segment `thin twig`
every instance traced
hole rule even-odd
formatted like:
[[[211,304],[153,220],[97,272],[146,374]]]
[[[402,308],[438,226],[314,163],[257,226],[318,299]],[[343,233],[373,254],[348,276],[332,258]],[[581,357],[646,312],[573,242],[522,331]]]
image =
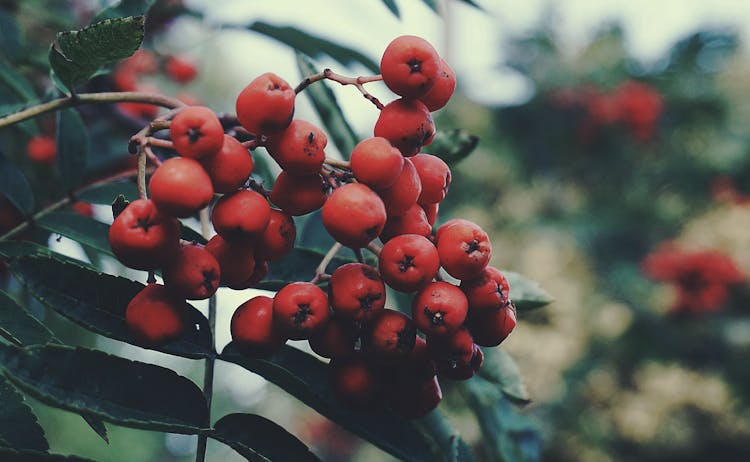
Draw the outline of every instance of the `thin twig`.
[[[139,153],[138,162],[138,167],[137,186],[139,199],[147,199],[146,178],[146,173],[147,155],[145,149],[141,148]]]
[[[163,148],[174,149],[174,143],[170,140],[156,138],[148,136],[145,141],[147,146],[159,147]]]
[[[366,247],[367,251],[368,250],[372,253],[377,257],[379,257],[383,247],[373,242],[370,242]]]
[[[369,76],[349,77],[334,73],[331,69],[327,68],[320,72],[306,77],[295,89],[295,93],[299,93],[315,82],[320,81],[325,79],[334,81],[342,85],[353,85],[361,92],[363,96],[375,105],[378,109],[382,110],[384,106],[377,98],[365,90],[364,84],[382,80],[382,75]]]
[[[329,250],[320,263],[316,269],[314,277],[309,281],[314,284],[322,281],[326,274],[326,269],[328,265],[334,257],[341,249],[343,247],[341,243],[336,242]]]
[[[349,161],[340,160],[326,157],[324,161],[324,164],[344,169],[351,169],[351,165]]]

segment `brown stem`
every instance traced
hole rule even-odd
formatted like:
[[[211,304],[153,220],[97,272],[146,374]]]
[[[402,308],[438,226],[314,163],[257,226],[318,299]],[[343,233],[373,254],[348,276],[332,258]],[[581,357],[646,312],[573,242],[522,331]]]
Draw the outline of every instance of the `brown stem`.
[[[147,137],[145,141],[148,146],[161,147],[163,148],[174,149],[173,141],[151,137]]]
[[[146,173],[147,155],[145,149],[141,148],[138,159],[138,165],[137,186],[139,199],[147,199],[146,178]]]
[[[370,242],[366,247],[367,251],[368,250],[372,253],[377,257],[379,257],[383,247],[373,242]]]
[[[336,167],[344,169],[351,169],[351,164],[347,161],[330,158],[325,158],[324,163],[334,167]]]
[[[371,102],[381,111],[384,106],[378,99],[365,90],[364,84],[382,80],[382,75],[369,76],[349,77],[334,73],[331,69],[327,68],[320,72],[306,77],[295,89],[295,93],[299,93],[315,82],[326,79],[334,81],[342,85],[353,85],[361,92],[363,96]]]
[[[314,277],[309,281],[314,284],[323,280],[326,274],[326,269],[328,265],[341,248],[343,247],[341,243],[336,242],[329,250],[326,255],[325,255],[316,269]]]

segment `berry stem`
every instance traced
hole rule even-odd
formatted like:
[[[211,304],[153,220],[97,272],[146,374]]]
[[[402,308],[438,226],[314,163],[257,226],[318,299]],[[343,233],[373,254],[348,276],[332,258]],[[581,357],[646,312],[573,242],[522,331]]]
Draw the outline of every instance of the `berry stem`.
[[[382,250],[382,246],[380,246],[373,242],[372,242],[367,245],[366,249],[372,253],[377,257],[379,257]]]
[[[351,167],[350,162],[347,161],[330,158],[325,158],[324,163],[333,167],[336,167],[344,169],[351,169]]]
[[[0,119],[0,128],[12,125],[31,118],[50,112],[86,104],[99,104],[123,102],[128,102],[145,103],[172,109],[185,106],[185,104],[177,99],[168,96],[150,93],[138,92],[104,92],[100,93],[88,93],[78,94],[53,100],[48,102],[36,105],[1,118]]]
[[[166,148],[170,149],[174,149],[174,145],[173,145],[172,141],[168,140],[151,137],[147,137],[146,142],[147,146],[152,146]]]
[[[207,404],[209,423],[210,419],[213,390],[213,383],[215,362],[216,356],[215,349],[215,345],[216,319],[216,310],[217,302],[216,293],[209,298],[208,307],[208,320],[210,336],[212,344],[212,354],[206,358],[204,368],[203,392]],[[204,462],[206,453],[208,435],[205,433],[201,433],[198,438],[196,453],[196,462]],[[199,216],[201,224],[201,232],[204,238],[208,239],[210,232],[208,206],[200,211]]]
[[[325,279],[325,276],[327,276],[326,269],[328,265],[334,257],[343,246],[341,243],[336,242],[329,250],[326,255],[325,255],[316,269],[314,277],[309,281],[314,284],[315,284]]]
[[[139,199],[147,199],[146,178],[146,173],[147,155],[146,151],[142,146],[139,153],[138,162],[137,185]]]
[[[295,88],[295,93],[298,94],[303,91],[314,82],[320,81],[325,79],[334,81],[342,85],[353,85],[360,91],[365,98],[371,102],[381,111],[384,106],[378,99],[365,90],[364,84],[382,80],[382,75],[369,76],[349,77],[335,73],[330,68],[326,68],[321,72],[308,76],[299,84]]]

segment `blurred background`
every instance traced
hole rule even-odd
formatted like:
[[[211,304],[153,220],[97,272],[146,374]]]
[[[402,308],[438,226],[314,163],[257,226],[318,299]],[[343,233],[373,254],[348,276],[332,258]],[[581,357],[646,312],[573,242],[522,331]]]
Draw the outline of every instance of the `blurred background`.
[[[357,50],[376,61],[389,41],[401,34],[419,35],[431,41],[457,72],[458,89],[449,105],[435,116],[440,129],[461,128],[481,138],[477,151],[454,166],[452,188],[440,211],[441,222],[458,216],[473,220],[490,233],[494,249],[492,264],[536,279],[556,299],[552,305],[520,316],[518,327],[504,344],[521,371],[532,402],[522,407],[507,406],[492,437],[482,433],[466,396],[447,385],[442,407],[482,460],[613,461],[669,461],[746,460],[750,451],[750,291],[746,282],[750,269],[750,9],[745,1],[547,1],[477,0],[473,3],[455,0],[329,0],[325,2],[226,0],[159,0],[152,11],[145,45],[161,56],[177,55],[194,62],[199,74],[187,84],[176,83],[158,72],[145,76],[141,84],[178,97],[193,98],[219,111],[233,112],[236,95],[255,75],[273,71],[293,84],[301,79],[292,48],[243,27],[255,21],[296,28]],[[326,461],[381,461],[390,456],[339,428],[272,385],[233,364],[218,363],[214,415],[247,410],[272,418],[312,447]],[[110,446],[91,435],[80,417],[34,403],[53,450],[102,460],[185,461],[194,459],[195,437],[159,434],[110,426]],[[25,39],[44,55],[55,32],[87,23],[106,1],[0,1],[21,18]],[[198,381],[203,365],[96,337],[47,314],[67,339],[138,359],[165,364]],[[133,108],[119,108],[117,130],[102,125],[96,147],[102,167],[125,157],[127,139],[147,115]],[[352,88],[335,86],[336,97],[359,137],[370,136],[378,112]],[[228,343],[231,312],[252,294],[225,290],[219,293],[218,345]],[[322,55],[316,63],[345,75],[366,75],[372,72],[356,62],[347,67]],[[229,447],[209,441],[209,460],[242,460]],[[37,187],[55,176],[51,170],[26,163],[25,170]],[[315,121],[317,117],[305,98],[298,98],[297,117]],[[68,242],[53,237],[49,243],[90,258]],[[370,91],[385,102],[391,97],[383,85],[373,84]],[[108,207],[94,207],[95,217],[112,221]],[[105,77],[96,84],[111,88],[112,80]]]

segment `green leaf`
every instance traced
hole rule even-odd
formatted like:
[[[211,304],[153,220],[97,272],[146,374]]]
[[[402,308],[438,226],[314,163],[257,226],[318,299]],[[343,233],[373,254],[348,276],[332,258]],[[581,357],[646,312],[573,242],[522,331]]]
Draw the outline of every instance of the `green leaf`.
[[[204,245],[207,243],[207,239],[206,239],[197,231],[187,226],[180,222],[180,235],[181,239],[186,241],[198,243]]]
[[[106,19],[121,18],[129,16],[134,16],[145,15],[156,0],[121,0],[116,4],[104,9],[97,14],[92,23],[100,22]]]
[[[400,12],[397,3],[393,0],[381,0],[384,4],[396,17],[400,19]]]
[[[424,149],[425,151],[442,159],[450,166],[454,165],[471,154],[478,144],[479,138],[464,131],[459,129],[455,129],[448,131],[438,130],[432,143]]]
[[[29,450],[20,450],[0,447],[0,460],[7,462],[94,462],[93,460],[83,458],[76,456],[67,456],[47,453]]]
[[[360,63],[376,74],[380,74],[379,64],[360,52],[348,47],[343,46],[322,38],[314,36],[297,28],[285,26],[276,26],[260,21],[256,21],[247,27],[248,29],[275,39],[311,57],[319,57],[323,55],[327,55],[345,66],[349,66],[355,63]]]
[[[66,109],[57,112],[57,129],[56,134],[57,156],[57,163],[63,184],[66,190],[70,191],[82,181],[88,161],[89,145],[89,138],[87,128],[78,112],[74,109]]]
[[[98,251],[109,255],[113,255],[109,243],[109,226],[90,217],[73,212],[52,212],[40,218],[36,223],[38,226],[48,231],[64,236]]]
[[[8,259],[12,259],[16,257],[27,256],[40,256],[53,257],[60,260],[66,261],[94,269],[94,267],[89,264],[55,252],[47,247],[28,241],[0,241],[0,256]]]
[[[138,199],[138,194],[136,182],[126,181],[115,181],[107,183],[93,185],[84,188],[76,194],[77,198],[82,201],[94,204],[105,205],[110,205],[120,193],[129,201],[133,201]]]
[[[125,322],[125,311],[129,302],[144,286],[139,283],[120,277],[102,273],[81,265],[64,261],[53,257],[30,256],[17,258],[10,263],[10,270],[32,293],[41,302],[82,327],[102,335],[136,345],[141,345],[132,336]],[[187,323],[186,330],[180,338],[164,345],[144,347],[167,353],[194,359],[204,358],[211,355],[213,350],[209,326],[205,317],[197,310],[191,307],[186,311]]]
[[[4,376],[0,375],[0,413],[0,446],[36,450],[44,452],[50,449],[45,437],[44,432],[31,408],[25,402],[23,395],[18,392]]]
[[[348,159],[359,140],[351,127],[346,120],[334,94],[324,80],[312,84],[304,90],[315,108],[331,139],[344,158]],[[297,62],[302,78],[318,72],[310,59],[297,52]]]
[[[15,98],[11,101],[3,101],[3,103],[14,102],[25,102],[37,100],[38,98],[32,86],[27,79],[13,68],[0,63],[0,88],[4,88],[6,92],[9,91]]]
[[[308,215],[301,228],[300,232],[298,233],[297,246],[301,248],[305,248],[325,254],[336,242],[332,236],[326,231],[322,221],[322,213],[320,209]]]
[[[431,9],[436,13],[439,13],[439,10],[435,0],[423,0],[423,4],[424,3]]]
[[[429,461],[444,460],[444,455],[440,452],[436,452],[436,447],[440,447],[430,436],[425,434],[421,425],[416,421],[405,420],[384,411],[377,413],[364,413],[351,411],[337,403],[328,385],[326,365],[314,357],[293,347],[285,346],[270,359],[251,359],[243,356],[231,342],[220,355],[220,359],[237,364],[265,378],[283,389],[324,416],[400,459],[412,461]]]
[[[4,195],[15,207],[26,215],[30,215],[34,210],[34,196],[31,188],[27,180],[21,171],[16,166],[6,159],[6,157],[0,153],[0,193]]]
[[[130,360],[99,351],[82,348],[48,344],[43,346],[30,346],[22,349],[10,346],[0,346],[0,359],[8,377],[15,385],[36,398],[52,406],[76,412],[84,412],[119,425],[150,430],[188,434],[196,434],[206,429],[209,424],[207,404],[200,389],[191,381],[164,367]]]
[[[235,413],[224,416],[215,423],[214,429],[209,436],[228,445],[250,461],[285,461],[306,462],[321,461],[300,440],[275,423],[261,416],[250,414]]]
[[[123,18],[108,19],[95,23],[80,30],[57,33],[56,41],[50,46],[49,55],[49,62],[55,74],[66,87],[72,91],[74,87],[90,78],[103,66],[131,56],[140,46],[144,36],[145,16],[140,16]]]
[[[94,432],[108,444],[109,444],[108,431],[103,421],[101,421],[98,417],[85,413],[79,413],[84,420]]]
[[[547,305],[555,300],[536,282],[518,273],[504,270],[503,273],[508,281],[510,286],[510,297],[513,301],[517,309],[521,311],[539,308]]]
[[[325,254],[317,251],[298,247],[292,250],[289,254],[278,260],[269,262],[269,269],[268,274],[264,280],[257,285],[257,288],[269,290],[278,290],[291,282],[311,279],[314,275],[317,267],[320,263]],[[344,264],[354,262],[354,259],[337,256],[333,258],[327,268],[330,274],[336,268]]]
[[[256,150],[253,152],[254,166],[252,176],[257,181],[261,182],[264,187],[268,189],[271,189],[274,182],[274,176],[269,165],[270,161],[270,156],[266,154],[261,153]]]
[[[4,291],[0,291],[0,335],[15,344],[19,346],[34,344],[42,344],[56,341],[54,334],[50,331],[40,322],[23,308]]]
[[[485,360],[479,372],[481,377],[499,386],[503,394],[508,398],[518,404],[527,404],[531,402],[530,397],[523,382],[519,368],[511,356],[504,350],[500,348],[482,348],[484,354]]]
[[[9,61],[15,62],[21,54],[23,43],[23,37],[22,32],[15,18],[11,14],[4,10],[0,9],[0,53],[4,54]]]

